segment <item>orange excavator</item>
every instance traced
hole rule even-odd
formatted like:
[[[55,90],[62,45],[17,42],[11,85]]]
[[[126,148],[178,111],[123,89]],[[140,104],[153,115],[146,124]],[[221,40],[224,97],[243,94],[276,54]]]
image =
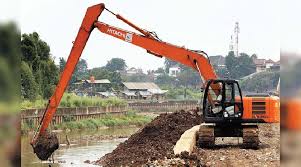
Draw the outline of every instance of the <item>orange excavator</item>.
[[[69,56],[64,70],[61,75],[60,79],[46,109],[37,131],[31,142],[34,148],[37,140],[45,131],[49,125],[59,105],[64,92],[68,84],[73,72],[92,31],[96,28],[103,33],[145,49],[149,53],[161,58],[164,57],[175,61],[192,68],[199,72],[201,78],[204,84],[204,94],[202,112],[203,119],[205,123],[199,130],[198,145],[202,147],[207,147],[214,146],[215,137],[243,137],[244,143],[251,147],[257,147],[259,143],[257,123],[262,122],[268,123],[279,122],[279,99],[275,97],[259,96],[242,97],[242,94],[238,82],[234,80],[224,79],[219,79],[214,70],[206,53],[202,51],[192,50],[165,42],[159,39],[156,33],[140,28],[120,15],[114,13],[108,9],[101,3],[88,8],[84,18],[80,27]],[[99,21],[98,18],[104,10],[116,16],[116,18],[122,21],[139,32],[137,33],[121,29]]]

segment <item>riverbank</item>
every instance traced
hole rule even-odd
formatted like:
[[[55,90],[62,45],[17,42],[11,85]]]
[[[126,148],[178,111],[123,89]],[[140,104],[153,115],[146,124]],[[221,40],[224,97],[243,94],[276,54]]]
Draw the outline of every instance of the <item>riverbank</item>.
[[[71,120],[60,124],[52,125],[50,128],[53,130],[57,130],[72,131],[76,130],[93,129],[99,129],[109,127],[130,126],[142,126],[150,122],[151,122],[154,117],[147,115],[139,115],[135,113],[137,112],[130,111],[132,112],[128,112],[124,115],[114,115],[108,114],[102,117],[103,118],[91,119],[86,119],[78,121],[75,121]],[[26,134],[35,130],[35,129],[36,128],[31,125],[26,123],[22,123],[21,126],[21,132],[22,134]]]

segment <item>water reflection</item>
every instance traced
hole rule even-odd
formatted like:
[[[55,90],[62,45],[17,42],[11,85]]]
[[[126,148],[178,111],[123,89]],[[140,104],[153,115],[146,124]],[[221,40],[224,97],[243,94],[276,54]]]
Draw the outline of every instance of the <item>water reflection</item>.
[[[87,161],[94,161],[105,155],[105,154],[110,152],[117,147],[118,144],[126,140],[125,136],[128,136],[136,132],[139,129],[135,127],[128,127],[124,128],[112,128],[97,130],[89,130],[73,132],[66,133],[64,132],[58,133],[58,136],[60,144],[60,148],[55,152],[54,157],[55,162],[54,164],[47,161],[41,161],[35,156],[29,143],[32,136],[21,136],[21,144],[22,166],[27,167],[27,166],[40,167],[48,167],[49,163],[52,167],[83,166],[95,166],[84,162]],[[66,134],[71,144],[70,146],[67,145]],[[115,138],[118,136],[119,138]]]

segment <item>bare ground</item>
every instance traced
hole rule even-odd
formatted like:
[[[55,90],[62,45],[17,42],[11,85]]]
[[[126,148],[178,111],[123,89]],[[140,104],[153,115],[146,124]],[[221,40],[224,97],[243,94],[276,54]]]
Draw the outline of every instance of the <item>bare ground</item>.
[[[227,166],[245,166],[243,167],[256,166],[260,167],[269,166],[280,166],[280,129],[279,124],[263,124],[259,126],[260,130],[260,137],[261,143],[259,149],[255,150],[251,149],[242,149],[237,143],[237,139],[231,139],[234,140],[226,144],[220,141],[218,141],[221,145],[214,149],[195,149],[193,155],[180,158],[167,159],[151,162],[155,166],[210,166],[214,167]]]

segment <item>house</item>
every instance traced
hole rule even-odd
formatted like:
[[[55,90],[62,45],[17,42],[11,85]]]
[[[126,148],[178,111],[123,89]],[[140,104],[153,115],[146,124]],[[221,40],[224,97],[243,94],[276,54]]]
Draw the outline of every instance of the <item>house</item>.
[[[270,60],[263,59],[259,59],[255,58],[257,59],[253,59],[253,61],[256,67],[256,72],[261,72],[269,70],[276,70],[274,71],[280,70],[280,61],[274,62],[273,60],[269,59]]]
[[[163,72],[159,72],[154,70],[149,70],[148,69],[147,74],[151,81],[152,80],[153,81],[157,79],[158,76],[163,75],[164,75],[164,70]]]
[[[143,70],[140,68],[130,67],[132,68],[127,69],[125,74],[129,76],[139,74],[143,74]]]
[[[90,79],[83,80],[79,80],[71,84],[69,91],[74,93],[80,96],[93,96],[104,97],[102,98],[114,96],[112,92],[111,82],[107,79],[95,80],[93,76],[91,76]]]
[[[265,59],[254,59],[253,61],[256,67],[256,72],[261,72],[266,70],[265,60],[266,61]]]
[[[176,76],[180,73],[181,69],[179,66],[173,66],[169,68],[169,76],[176,77],[178,77]]]
[[[116,97],[115,93],[113,92],[107,91],[105,92],[95,92],[95,96],[103,98]]]
[[[155,83],[151,82],[123,82],[123,90],[121,93],[121,97],[125,99],[135,99],[150,100],[154,100],[158,101],[166,99],[165,98],[165,93],[168,91],[164,90],[161,90]]]

